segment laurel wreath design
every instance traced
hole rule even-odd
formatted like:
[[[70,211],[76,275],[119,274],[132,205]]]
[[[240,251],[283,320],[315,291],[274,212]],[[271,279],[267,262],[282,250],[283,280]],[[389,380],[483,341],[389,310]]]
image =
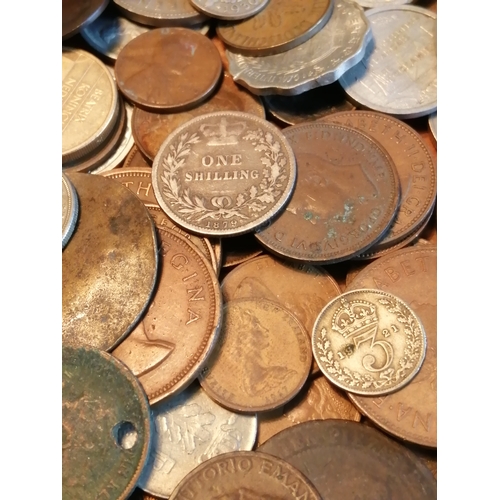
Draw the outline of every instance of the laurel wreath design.
[[[369,389],[379,389],[396,383],[405,376],[408,371],[413,368],[419,357],[422,347],[422,341],[419,334],[420,330],[413,317],[409,311],[403,310],[398,302],[384,298],[380,298],[379,303],[385,306],[388,311],[396,315],[397,320],[404,326],[404,330],[406,337],[406,345],[403,358],[399,362],[399,368],[396,370],[389,368],[380,373],[378,379],[374,378],[371,374],[362,374],[350,370],[346,367],[341,367],[339,361],[333,359],[334,353],[331,348],[331,344],[327,337],[327,330],[324,326],[320,332],[322,340],[317,342],[317,346],[321,354],[319,359],[325,364],[327,372],[333,375],[335,379],[347,386],[354,388]]]
[[[208,207],[205,199],[192,193],[189,188],[181,188],[178,173],[185,164],[186,156],[190,155],[192,145],[201,141],[197,133],[181,135],[179,141],[169,146],[170,150],[167,157],[162,160],[163,173],[160,178],[164,182],[163,193],[172,206],[177,207],[178,212],[184,215],[187,220],[201,221],[207,218],[218,220],[234,217],[241,219],[249,219],[256,215],[266,209],[268,205],[273,203],[283,192],[283,184],[286,178],[284,170],[287,161],[278,141],[274,141],[271,133],[260,130],[250,131],[241,138],[251,142],[255,150],[263,153],[259,161],[264,165],[262,182],[257,186],[253,185],[238,195],[233,206],[216,206],[217,200],[211,202],[216,208]]]

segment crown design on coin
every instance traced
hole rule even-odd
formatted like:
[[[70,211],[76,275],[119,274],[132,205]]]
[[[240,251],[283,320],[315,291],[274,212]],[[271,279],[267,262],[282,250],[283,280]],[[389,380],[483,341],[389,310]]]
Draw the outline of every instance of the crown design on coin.
[[[374,305],[366,301],[360,300],[356,300],[349,302],[341,298],[341,307],[334,313],[332,320],[332,330],[337,332],[347,339],[354,335],[362,334],[377,327],[378,318],[376,314],[376,310]]]
[[[245,122],[239,122],[228,124],[226,118],[222,118],[219,124],[215,125],[209,124],[204,124],[200,126],[200,132],[206,137],[213,137],[207,143],[207,145],[212,146],[231,145],[238,144],[238,136],[242,134],[246,127]]]

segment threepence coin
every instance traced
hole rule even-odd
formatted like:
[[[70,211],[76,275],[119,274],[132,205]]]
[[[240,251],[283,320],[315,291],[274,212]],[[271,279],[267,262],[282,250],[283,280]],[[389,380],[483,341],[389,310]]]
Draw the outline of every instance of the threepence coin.
[[[265,8],[269,0],[190,0],[192,5],[198,10],[206,14],[207,16],[224,20],[233,21],[245,19],[253,16]]]
[[[78,217],[78,198],[74,187],[67,177],[62,173],[62,248],[64,249],[72,235],[75,228]]]

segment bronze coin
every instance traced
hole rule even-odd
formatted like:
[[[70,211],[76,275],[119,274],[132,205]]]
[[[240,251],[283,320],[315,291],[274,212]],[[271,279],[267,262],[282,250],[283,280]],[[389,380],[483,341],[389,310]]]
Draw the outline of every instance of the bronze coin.
[[[296,395],[305,382],[310,370],[312,358],[310,340],[304,328],[296,318],[280,304],[263,299],[237,299],[226,304],[223,310],[223,322],[220,338],[214,351],[199,377],[200,383],[209,396],[223,406],[236,411],[252,412],[269,410],[282,406]]]
[[[327,23],[333,12],[334,2],[329,0],[311,0],[307,2],[300,0],[270,0],[267,6],[257,14],[248,19],[236,23],[232,22],[218,22],[217,33],[222,41],[242,54],[259,56],[275,54],[284,52],[305,42],[315,34]]]
[[[290,464],[274,456],[250,451],[237,451],[223,454],[215,457],[202,463],[182,480],[170,496],[170,500],[278,500],[321,500],[320,496],[307,477]]]
[[[127,156],[124,163],[123,168],[147,168],[151,169],[152,167],[149,160],[143,156],[138,147],[134,144],[131,150]]]
[[[134,488],[145,465],[150,446],[152,424],[149,405],[145,394],[139,382],[124,365],[105,352],[86,348],[63,347],[62,352],[62,498],[69,499],[102,498],[117,500],[125,500]]]
[[[102,13],[109,2],[109,0],[62,0],[62,39],[64,40],[70,37],[79,31],[83,27],[92,22]]]
[[[284,129],[283,133],[294,151],[298,167],[297,185],[285,210],[266,227],[255,232],[257,240],[272,252],[282,257],[319,264],[329,264],[349,259],[365,251],[381,238],[394,218],[400,197],[400,185],[395,165],[388,153],[376,142],[363,133],[352,128],[339,125],[315,122],[310,124],[297,125]]]
[[[437,499],[437,484],[431,473],[414,454],[376,429],[359,423],[340,420],[317,420],[298,424],[275,435],[258,448],[258,452],[264,452],[282,458],[307,475],[323,499],[357,500],[361,498],[379,499],[432,500]]]
[[[193,107],[205,99],[214,91],[222,73],[222,63],[217,49],[209,39],[197,32],[183,28],[158,28],[142,34],[129,42],[118,55],[115,65],[115,74],[117,85],[126,98],[138,106],[149,110],[180,111]]]
[[[193,118],[207,113],[230,110],[247,112],[264,119],[265,113],[262,103],[258,97],[251,94],[246,90],[236,85],[230,75],[224,74],[221,84],[213,95],[199,106],[189,111],[184,112],[164,114],[149,112],[136,107],[132,118],[132,130],[136,144],[144,155],[153,161],[165,139],[180,126]]]
[[[113,351],[113,355],[125,363],[138,378],[145,390],[151,403],[155,403],[167,397],[179,392],[197,377],[202,365],[210,354],[218,335],[221,324],[221,302],[219,285],[216,275],[208,262],[197,248],[185,238],[168,229],[158,229],[161,245],[161,269],[155,294],[146,314],[140,323],[124,341]]]
[[[74,346],[86,345],[104,350],[111,350],[131,331],[150,300],[156,280],[158,263],[156,237],[153,223],[144,204],[132,193],[117,181],[91,174],[69,173],[68,177],[76,189],[80,204],[80,214],[75,232],[62,253],[62,331],[63,343]]]
[[[256,240],[253,234],[244,234],[244,235],[228,238],[227,237],[224,243],[224,249],[222,257],[222,268],[230,268],[247,261],[261,254],[263,250]]]
[[[425,328],[427,339],[427,348],[426,357],[420,371],[412,382],[400,390],[392,394],[380,397],[371,397],[350,395],[353,402],[363,414],[372,420],[375,424],[396,437],[426,447],[437,447],[437,292],[436,288],[437,272],[437,250],[434,245],[403,249],[376,260],[361,271],[349,285],[349,289],[376,288],[393,293],[407,302],[419,317]]]

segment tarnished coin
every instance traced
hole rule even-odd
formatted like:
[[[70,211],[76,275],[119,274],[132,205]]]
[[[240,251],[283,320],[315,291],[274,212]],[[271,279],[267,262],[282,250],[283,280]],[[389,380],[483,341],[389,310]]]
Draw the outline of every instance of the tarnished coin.
[[[192,5],[198,10],[205,13],[208,16],[219,19],[231,21],[246,19],[258,13],[267,5],[269,0],[190,0]]]
[[[362,8],[349,0],[331,0],[334,7],[333,13],[324,27],[314,36],[302,44],[283,53],[261,57],[249,57],[227,49],[229,71],[237,82],[259,95],[279,94],[284,95],[296,95],[313,88],[332,83],[363,58],[368,41],[371,37],[369,23]]]
[[[62,173],[62,248],[64,248],[73,234],[78,217],[78,198],[74,187],[67,177]]]
[[[324,375],[337,386],[351,393],[366,395],[382,395],[397,391],[409,383],[417,374],[424,360],[426,351],[426,336],[422,323],[410,307],[397,297],[389,293],[373,289],[351,290],[332,300],[320,313],[313,328],[312,345],[314,357]]]
[[[254,16],[238,23],[220,22],[217,28],[217,33],[221,40],[240,54],[261,56],[275,54],[287,51],[305,42],[324,27],[332,14],[333,8],[333,0],[311,0],[307,2],[300,0],[270,0],[265,9]]]
[[[138,378],[145,390],[151,403],[157,402],[182,390],[197,377],[200,370],[213,348],[221,326],[221,301],[218,280],[209,263],[197,248],[185,238],[168,229],[159,229],[158,233],[161,243],[161,269],[155,294],[143,319],[126,339],[113,351],[113,355],[125,363]]]
[[[437,79],[436,34],[437,26],[436,15],[427,9],[411,6],[396,6],[394,7],[380,7],[366,11],[366,15],[370,22],[373,38],[369,43],[364,57],[358,64],[344,74],[339,80],[348,95],[361,106],[405,119],[418,117],[432,113],[437,107]]]
[[[160,28],[143,33],[132,40],[121,50],[115,64],[115,74],[117,85],[126,97],[135,104],[149,110],[180,111],[193,107],[205,99],[214,91],[222,73],[222,63],[217,49],[209,39],[197,32],[183,28]]]
[[[187,230],[208,236],[234,236],[252,231],[274,217],[283,207],[290,197],[295,183],[296,169],[294,154],[283,134],[271,123],[248,113],[227,111],[210,113],[193,119],[181,126],[165,140],[153,163],[153,187],[160,206],[173,221]]]
[[[267,441],[258,450],[281,458],[306,474],[318,491],[323,499],[334,499],[357,500],[361,498],[380,499],[437,500],[437,484],[431,473],[415,455],[401,445],[370,426],[354,422],[339,420],[318,420],[301,423],[284,430]]]
[[[225,407],[239,411],[253,412],[270,410],[282,406],[296,395],[305,382],[310,370],[312,357],[311,353],[310,340],[304,328],[292,313],[276,302],[252,298],[231,301],[224,306],[222,330],[216,348],[203,369],[199,379],[202,386],[209,396]]]
[[[349,289],[376,288],[393,293],[407,302],[418,315],[425,328],[427,340],[427,348],[425,360],[419,372],[411,383],[395,393],[381,397],[370,397],[355,395],[350,396],[356,406],[379,427],[403,440],[427,447],[437,447],[437,265],[437,250],[435,246],[428,245],[399,250],[375,261],[360,272],[349,285]]]
[[[112,500],[125,500],[136,485],[149,453],[151,433],[151,420],[149,404],[142,388],[137,380],[124,365],[105,352],[84,348],[63,347],[62,352],[62,499],[80,500],[92,498],[106,498]]]
[[[240,451],[220,455],[200,464],[197,468],[187,475],[175,489],[169,500],[182,500],[186,499],[197,500],[261,500],[321,500],[321,498],[306,476],[288,463],[276,457],[262,453],[247,451]]]
[[[104,10],[109,2],[109,0],[88,0],[84,1],[78,0],[62,0],[62,39],[64,40],[70,37],[99,16]]]
[[[287,258],[321,264],[333,263],[348,259],[366,250],[382,237],[394,218],[400,197],[399,180],[394,162],[383,148],[365,134],[352,128],[339,125],[316,122],[286,128],[282,132],[290,143],[295,154],[298,167],[298,179],[293,195],[285,210],[264,229],[257,230],[256,236],[260,243],[274,253]]]
[[[120,109],[116,85],[110,73],[104,64],[91,54],[82,50],[63,47],[62,52],[62,163],[76,160],[95,151],[108,137],[116,123]]]
[[[131,150],[127,156],[124,163],[123,168],[146,168],[151,169],[151,164],[149,163],[149,159],[145,158],[137,147],[134,142]]]
[[[241,450],[251,450],[255,442],[257,430],[257,416],[236,414],[220,406],[207,396],[198,383],[194,383],[178,395],[156,404],[152,408],[154,422],[152,448],[148,461],[138,481],[138,486],[145,491],[159,498],[169,498],[175,488],[185,476],[203,462],[221,454]]]
[[[429,127],[436,142],[437,142],[437,112],[436,112],[432,114],[431,114],[428,119]]]
[[[154,225],[144,204],[132,193],[118,182],[98,175],[72,173],[67,175],[75,187],[79,199],[80,211],[78,227],[62,254],[62,335],[63,343],[74,346],[85,345],[109,351],[120,342],[132,329],[149,302],[156,282],[158,259]]]
[[[141,150],[143,154],[153,161],[165,139],[181,125],[196,117],[207,113],[230,110],[247,112],[264,119],[265,111],[259,97],[253,95],[235,84],[231,76],[225,74],[219,87],[209,99],[190,111],[175,113],[155,113],[146,111],[136,107],[133,114],[133,134],[137,145]]]

